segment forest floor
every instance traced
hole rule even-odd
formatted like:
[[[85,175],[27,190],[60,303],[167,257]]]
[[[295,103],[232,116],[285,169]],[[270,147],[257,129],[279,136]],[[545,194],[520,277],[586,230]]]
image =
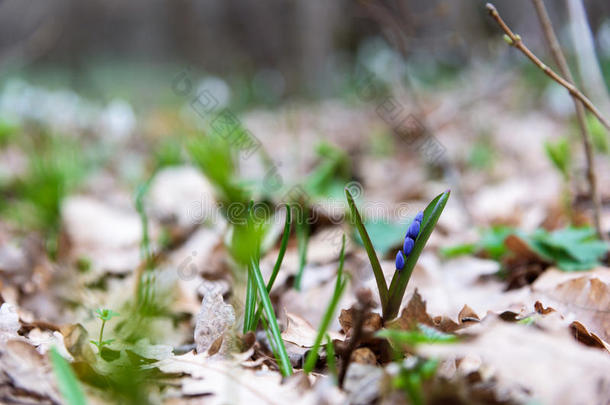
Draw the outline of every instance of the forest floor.
[[[226,189],[185,143],[204,136],[202,126],[229,125],[215,120],[221,110],[207,114],[186,94],[177,108],[155,108],[136,113],[122,102],[101,106],[21,82],[5,87],[1,104],[17,118],[17,124],[2,123],[0,170],[2,199],[0,229],[0,401],[4,403],[79,403],[83,391],[89,403],[321,403],[606,404],[610,399],[610,275],[606,244],[597,240],[590,225],[591,207],[587,198],[581,147],[568,113],[571,100],[552,86],[535,88],[523,78],[482,69],[465,71],[452,84],[433,91],[421,90],[417,105],[406,90],[371,95],[357,89],[351,98],[292,104],[272,109],[254,109],[233,115],[261,147],[239,146],[226,181],[268,209],[259,265],[264,280],[268,280],[279,252],[287,200],[306,202],[311,221],[303,227],[293,225],[282,264],[270,294],[293,373],[283,378],[266,323],[244,334],[248,266],[239,265],[234,224],[227,205]],[[382,319],[380,300],[371,263],[350,218],[344,187],[354,194],[388,284],[396,271],[395,258],[412,218],[439,194],[451,188],[451,195],[414,269],[397,320]],[[347,237],[344,268],[348,281],[331,319],[315,368],[307,376],[302,370],[336,288],[343,234]],[[610,231],[610,160],[602,145],[598,148],[597,175],[603,201],[602,228]],[[571,177],[567,181],[547,157],[544,143],[566,139],[571,153]],[[381,329],[399,332],[396,336],[380,333]],[[222,158],[213,168],[225,170]],[[72,366],[51,355],[55,351]],[[31,111],[17,108],[27,102]]]

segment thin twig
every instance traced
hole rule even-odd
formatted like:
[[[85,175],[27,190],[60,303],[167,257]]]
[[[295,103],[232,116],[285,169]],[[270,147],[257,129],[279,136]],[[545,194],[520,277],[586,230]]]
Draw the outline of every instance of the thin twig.
[[[587,166],[586,170],[589,187],[590,196],[593,206],[593,219],[596,230],[600,238],[606,239],[601,227],[601,200],[597,188],[597,183],[595,169],[594,154],[592,148],[590,136],[587,128],[585,111],[583,105],[575,95],[571,93],[575,107],[577,119],[585,153]],[[554,30],[545,6],[543,0],[532,0],[534,5],[544,33],[545,38],[560,72],[566,79],[569,83],[573,84],[574,80]]]
[[[490,15],[502,29],[506,34],[510,40],[510,44],[518,49],[539,68],[548,76],[568,90],[572,95],[582,102],[585,107],[599,120],[606,129],[610,130],[610,123],[585,95],[576,88],[575,86],[548,67],[525,46],[520,36],[516,35],[507,25],[500,16],[496,8],[488,2],[486,6]]]
[[[351,330],[351,335],[347,341],[347,346],[342,350],[341,357],[341,368],[338,377],[338,384],[339,388],[342,388],[351,359],[353,353],[360,343],[364,333],[363,329],[367,314],[374,305],[372,299],[372,292],[368,289],[359,289],[356,294],[357,302],[354,306],[353,318],[353,322]]]

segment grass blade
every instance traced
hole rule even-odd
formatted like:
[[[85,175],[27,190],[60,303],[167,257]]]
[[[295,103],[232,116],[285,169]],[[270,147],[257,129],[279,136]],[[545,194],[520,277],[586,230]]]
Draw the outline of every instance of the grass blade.
[[[79,383],[70,365],[59,353],[54,346],[50,351],[50,357],[54,373],[56,376],[59,389],[66,403],[70,405],[86,405],[87,402]]]
[[[307,355],[303,369],[306,374],[310,373],[314,368],[318,358],[318,354],[320,346],[334,315],[341,296],[347,285],[347,280],[344,279],[343,274],[345,243],[345,235],[343,235],[339,267],[337,273],[337,278],[333,295],[320,324],[314,345]]]
[[[286,219],[282,238],[279,253],[271,275],[269,280],[267,284],[267,292],[270,293],[273,285],[278,274],[286,251],[287,245],[289,239],[291,224],[291,208],[287,203],[286,208]]]
[[[297,222],[296,232],[297,236],[298,243],[299,259],[299,269],[297,275],[295,279],[294,286],[297,291],[301,291],[301,283],[304,270],[306,263],[306,259],[308,243],[309,233],[309,228],[305,218],[303,218],[303,222]]]
[[[407,258],[405,265],[403,269],[395,272],[390,285],[389,294],[389,299],[387,307],[383,312],[383,316],[384,320],[390,320],[397,316],[407,285],[416,263],[436,224],[447,202],[450,195],[449,189],[431,201],[424,211],[424,217],[422,221],[420,232],[416,240],[412,251]]]
[[[254,322],[255,316],[256,302],[257,298],[255,281],[254,280],[252,267],[250,264],[248,267],[248,273],[246,291],[246,299],[244,313],[244,319],[243,332],[244,334],[255,329]]]
[[[273,270],[266,287],[268,295],[270,293],[278,274],[286,251],[287,245],[289,239],[291,224],[291,208],[287,203],[286,208],[286,219],[283,234],[277,259],[275,264]],[[259,306],[254,319],[252,327],[252,330],[256,330],[263,309],[262,306]]]
[[[334,346],[332,340],[328,334],[326,334],[326,339],[327,341],[326,346],[327,364],[329,375],[332,376],[333,380],[336,386],[338,379],[338,375],[336,363],[335,356]]]
[[[388,301],[388,287],[378,258],[376,254],[370,238],[365,228],[350,191],[346,187],[345,192],[350,209],[352,218],[361,237],[371,264],[378,288],[383,313],[385,314]]]
[[[292,367],[283,341],[281,337],[280,331],[274,311],[260,270],[256,261],[252,258],[251,265],[253,278],[260,296],[267,320],[270,332],[274,340],[280,369],[283,376],[290,376],[293,372]]]

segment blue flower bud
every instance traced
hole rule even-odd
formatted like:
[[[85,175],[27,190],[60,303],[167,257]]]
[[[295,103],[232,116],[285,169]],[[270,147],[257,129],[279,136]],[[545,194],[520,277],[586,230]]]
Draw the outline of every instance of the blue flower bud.
[[[423,220],[423,215],[424,217],[423,211],[421,211],[415,216],[414,221],[420,222],[418,223],[422,224],[421,223]]]
[[[408,237],[406,237],[404,241],[403,248],[404,255],[407,256],[410,254],[414,246],[414,241],[412,238]]]
[[[396,268],[397,270],[401,270],[403,269],[405,264],[405,260],[403,255],[401,251],[398,251],[396,257]]]
[[[418,234],[419,234],[420,228],[420,224],[419,222],[414,220],[409,227],[406,237],[406,238],[410,238],[414,240],[416,239]]]

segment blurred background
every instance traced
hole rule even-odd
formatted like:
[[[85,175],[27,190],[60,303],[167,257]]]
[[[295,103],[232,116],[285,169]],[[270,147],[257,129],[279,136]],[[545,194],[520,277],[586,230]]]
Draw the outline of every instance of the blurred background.
[[[120,88],[134,86],[145,100],[153,93],[164,93],[167,75],[187,66],[218,77],[239,88],[234,101],[276,103],[288,97],[328,97],[340,93],[356,61],[373,60],[378,66],[393,56],[382,46],[388,41],[394,46],[390,48],[403,53],[410,65],[428,76],[455,71],[471,64],[498,57],[498,37],[499,31],[486,14],[483,1],[404,0],[400,1],[294,1],[272,0],[262,3],[253,0],[167,1],[101,1],[53,0],[37,3],[6,0],[0,3],[0,68],[3,80],[17,76],[43,81],[51,86],[67,86],[100,98],[128,94]],[[544,53],[544,44],[532,4],[527,2],[517,5],[507,0],[495,2],[505,19],[526,38],[535,51]],[[600,56],[604,61],[610,57],[610,23],[608,19],[610,4],[602,0],[586,0],[585,4],[588,19]],[[566,2],[560,1],[546,5],[568,50],[574,42],[569,26],[571,15]]]
[[[323,159],[317,149],[321,140],[337,146],[355,159],[347,180],[358,180],[373,197],[397,202],[422,197],[419,180],[445,181],[464,189],[462,202],[471,223],[479,205],[467,199],[470,191],[512,176],[528,177],[551,167],[544,154],[544,139],[567,135],[575,151],[580,150],[572,101],[565,90],[544,76],[525,57],[502,41],[502,32],[486,12],[484,1],[403,0],[399,1],[252,1],[152,1],[52,0],[35,3],[7,0],[0,2],[0,190],[4,197],[0,207],[3,216],[28,228],[59,228],[62,199],[72,193],[94,193],[106,198],[117,188],[127,195],[160,168],[190,161],[180,141],[181,135],[204,132],[211,121],[193,104],[204,90],[213,97],[217,112],[226,106],[268,151],[264,160],[241,159],[240,170],[251,178],[267,178],[269,162],[275,164],[284,180],[299,182]],[[546,2],[551,17],[578,84],[603,111],[609,111],[607,85],[610,81],[610,3],[602,0]],[[505,20],[545,62],[554,67],[532,3],[499,0],[495,4]],[[432,135],[444,159],[431,161],[420,149],[402,141],[396,130],[398,123],[379,111],[390,96]],[[582,154],[574,152],[573,197],[586,201]],[[605,162],[609,148],[605,131],[591,118],[591,130]],[[397,157],[406,167],[383,168],[379,161],[390,162]],[[399,175],[407,170],[424,172],[408,181]],[[610,183],[601,169],[600,190]],[[522,196],[530,192],[519,186]]]

